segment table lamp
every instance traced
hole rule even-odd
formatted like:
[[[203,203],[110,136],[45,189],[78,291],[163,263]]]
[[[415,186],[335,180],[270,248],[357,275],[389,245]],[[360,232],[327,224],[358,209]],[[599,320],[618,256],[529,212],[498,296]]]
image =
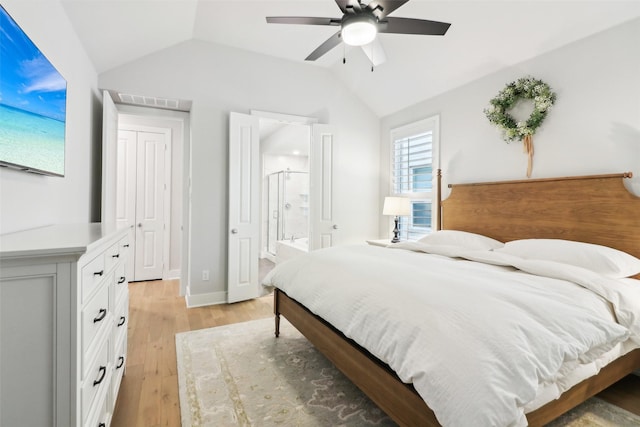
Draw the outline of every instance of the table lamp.
[[[410,215],[410,199],[403,197],[385,197],[383,209],[383,215],[390,215],[394,216],[394,220],[395,224],[393,232],[394,232],[394,236],[391,242],[396,243],[400,241],[399,236],[399,232],[398,225],[400,216],[406,216]]]

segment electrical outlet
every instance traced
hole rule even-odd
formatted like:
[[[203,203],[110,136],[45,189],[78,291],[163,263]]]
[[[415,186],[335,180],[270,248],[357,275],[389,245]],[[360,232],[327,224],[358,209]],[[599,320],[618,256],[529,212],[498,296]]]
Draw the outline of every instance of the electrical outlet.
[[[209,279],[209,270],[203,270],[202,273],[202,280],[204,281],[208,281]]]

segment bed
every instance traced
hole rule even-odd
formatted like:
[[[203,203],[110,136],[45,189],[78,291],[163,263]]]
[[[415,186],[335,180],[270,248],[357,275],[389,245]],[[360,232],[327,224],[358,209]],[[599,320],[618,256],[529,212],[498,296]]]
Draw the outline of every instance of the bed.
[[[482,235],[504,243],[526,239],[558,239],[595,244],[615,248],[640,259],[640,200],[625,188],[623,180],[632,177],[630,173],[619,174],[452,185],[449,197],[443,201],[438,200],[440,215],[438,228]],[[441,423],[413,385],[403,382],[390,366],[348,337],[330,323],[290,296],[274,281],[274,307],[277,337],[280,317],[284,316],[384,411],[400,425],[415,426],[437,426]],[[634,371],[640,369],[640,349],[632,347],[614,356],[594,375],[590,375],[555,396],[527,413],[525,423],[534,426],[545,424]]]

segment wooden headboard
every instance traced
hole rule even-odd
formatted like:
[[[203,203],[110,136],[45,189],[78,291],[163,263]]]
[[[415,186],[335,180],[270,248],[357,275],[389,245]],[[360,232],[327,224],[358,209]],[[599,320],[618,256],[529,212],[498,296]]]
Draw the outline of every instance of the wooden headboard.
[[[441,228],[461,230],[482,234],[504,242],[526,238],[554,238],[586,242],[613,247],[640,258],[640,198],[629,192],[624,185],[623,179],[633,177],[631,172],[618,174],[523,180],[449,185],[451,192],[449,197],[441,202]]]

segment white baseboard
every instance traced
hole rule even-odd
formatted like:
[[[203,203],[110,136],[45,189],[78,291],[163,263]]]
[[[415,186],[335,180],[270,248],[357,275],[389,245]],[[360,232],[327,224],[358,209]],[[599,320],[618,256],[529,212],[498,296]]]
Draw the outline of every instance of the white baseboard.
[[[164,273],[166,277],[162,278],[166,280],[180,279],[181,277],[181,272],[179,269],[175,269],[173,270],[169,270]]]
[[[187,308],[201,307],[210,305],[227,304],[227,292],[214,292],[208,293],[191,295],[189,286],[186,291],[185,301],[186,301]]]

